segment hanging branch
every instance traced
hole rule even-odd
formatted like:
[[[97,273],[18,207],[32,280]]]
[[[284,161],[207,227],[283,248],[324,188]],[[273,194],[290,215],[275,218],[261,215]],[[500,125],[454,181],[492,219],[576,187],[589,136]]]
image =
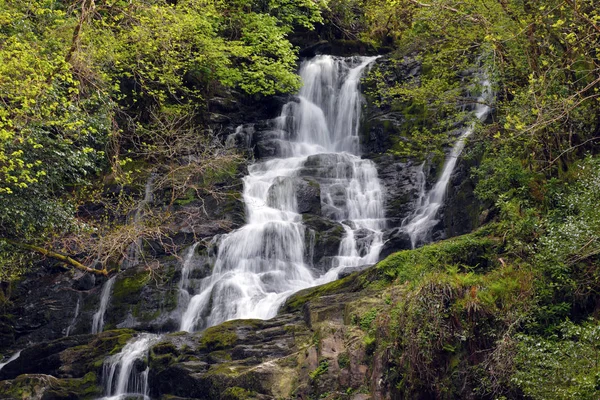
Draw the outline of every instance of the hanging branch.
[[[19,242],[9,239],[4,238],[0,239],[14,246],[33,251],[55,259],[75,268],[92,274],[99,275],[108,276],[108,270],[105,268],[100,270],[91,268],[86,266],[75,260],[69,256],[52,251],[39,246]]]
[[[66,62],[70,63],[73,55],[77,49],[80,39],[81,30],[84,24],[88,17],[89,13],[95,9],[95,4],[94,0],[82,0],[81,11],[80,17],[78,23],[75,28],[72,39],[70,48],[65,58]]]
[[[446,5],[440,4],[435,5],[441,8],[463,16],[471,22],[480,23],[481,21],[480,19],[467,14],[458,10],[458,9]],[[423,3],[417,0],[408,0],[412,3],[420,7],[428,8],[433,7],[433,6],[434,5],[430,4]]]

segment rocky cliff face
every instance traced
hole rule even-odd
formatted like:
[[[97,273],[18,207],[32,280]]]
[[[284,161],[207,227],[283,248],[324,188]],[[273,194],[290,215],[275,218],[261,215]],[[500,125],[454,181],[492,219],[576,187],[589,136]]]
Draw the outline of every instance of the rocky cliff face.
[[[347,399],[387,398],[389,390],[385,385],[383,355],[376,354],[360,320],[372,310],[384,310],[390,293],[367,289],[370,271],[329,284],[326,296],[314,289],[308,303],[301,293],[290,299],[278,317],[268,321],[232,321],[196,334],[173,333],[164,335],[150,351],[150,395],[154,398],[211,398],[218,399],[259,398],[312,398],[334,392]],[[157,244],[144,249],[155,255],[158,262],[151,266],[134,266],[117,275],[105,313],[105,333],[89,336],[105,280],[75,272],[65,272],[49,264],[20,283],[11,297],[13,306],[0,320],[1,350],[5,355],[26,347],[17,360],[0,369],[0,395],[9,398],[95,398],[101,394],[102,365],[108,354],[114,354],[139,331],[172,332],[177,330],[182,310],[178,308],[178,286],[181,276],[183,250],[174,256]],[[361,141],[364,154],[376,163],[385,192],[387,227],[382,257],[410,247],[410,241],[399,227],[412,210],[419,195],[418,170],[423,160],[402,158],[386,153],[392,146],[391,136],[402,137],[405,122],[402,113],[370,104],[364,109]],[[213,131],[220,131],[228,146],[237,147],[253,159],[263,159],[285,154],[285,145],[273,132],[284,98],[273,98],[257,103],[225,93],[210,102],[210,121]],[[320,185],[325,184],[336,164],[329,154],[310,157],[299,176],[285,179],[296,188],[300,213],[307,229],[305,260],[316,269],[323,270],[337,253],[344,231],[342,225],[333,219],[321,200]],[[241,226],[244,220],[244,206],[236,197],[219,202],[209,199],[195,199],[178,207],[203,218],[181,220],[172,230],[177,233],[171,239],[182,249],[197,242],[195,279],[211,274],[213,249],[210,238]],[[434,238],[445,238],[470,231],[478,224],[481,206],[475,201],[468,162],[460,163],[451,182],[446,203],[433,234]],[[392,64],[385,58],[379,58],[378,68],[392,70],[395,80],[418,79],[420,66],[408,58],[403,64]],[[436,167],[427,167],[426,186],[431,188],[436,178]],[[241,189],[241,180],[230,183]],[[145,364],[134,367],[143,371]]]

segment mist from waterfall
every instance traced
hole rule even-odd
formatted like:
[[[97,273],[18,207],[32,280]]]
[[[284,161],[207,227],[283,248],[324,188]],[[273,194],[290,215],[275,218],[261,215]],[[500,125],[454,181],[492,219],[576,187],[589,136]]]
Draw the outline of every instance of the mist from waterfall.
[[[382,244],[382,231],[384,227],[383,195],[374,164],[359,157],[359,132],[361,105],[360,79],[364,71],[377,57],[360,57],[342,58],[320,55],[301,64],[300,75],[304,84],[297,98],[285,105],[277,121],[280,149],[279,157],[250,165],[248,174],[244,179],[243,199],[246,207],[246,225],[220,239],[217,258],[211,275],[201,280],[181,320],[181,330],[192,331],[206,328],[231,319],[250,318],[268,319],[275,316],[279,307],[290,295],[299,290],[334,280],[342,269],[376,263]],[[321,190],[321,207],[327,210],[328,217],[341,223],[345,232],[337,256],[326,272],[314,270],[305,259],[305,241],[307,233],[299,213],[294,179],[298,177],[307,160],[328,165],[319,178]]]

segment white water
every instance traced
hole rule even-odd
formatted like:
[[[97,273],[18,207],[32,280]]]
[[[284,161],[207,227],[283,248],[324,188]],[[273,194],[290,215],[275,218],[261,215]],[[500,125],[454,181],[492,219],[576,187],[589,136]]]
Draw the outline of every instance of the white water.
[[[374,164],[357,156],[361,101],[359,83],[362,72],[376,57],[359,57],[345,59],[328,56],[318,56],[301,64],[300,73],[304,85],[299,94],[299,101],[293,101],[285,105],[278,119],[282,157],[257,163],[249,167],[249,173],[244,179],[243,197],[246,207],[247,222],[245,226],[221,238],[216,262],[211,276],[202,280],[182,317],[181,330],[190,331],[206,328],[230,319],[249,318],[267,319],[275,316],[279,307],[288,296],[299,290],[334,280],[342,268],[371,264],[377,261],[382,244],[382,230],[384,226],[383,199],[381,189]],[[294,180],[308,160],[320,166],[322,208],[328,209],[328,216],[342,222],[346,233],[331,269],[320,276],[305,261],[305,230],[298,209]],[[357,236],[367,237],[358,243]]]
[[[6,365],[20,357],[21,350],[20,350],[15,353],[5,362],[0,363],[0,370],[2,370]]]
[[[136,209],[133,219],[133,224],[138,225],[143,217],[146,207],[152,203],[153,199],[153,187],[156,176],[155,174],[151,174],[148,179],[145,185],[143,198]],[[134,266],[140,263],[140,253],[142,246],[142,241],[140,237],[127,247],[125,256],[120,266],[124,269]]]
[[[109,301],[112,289],[116,276],[112,276],[103,286],[100,298],[100,304],[97,312],[93,315],[92,328],[91,334],[96,334],[102,332],[104,327],[104,317]]]
[[[189,285],[189,277],[190,273],[194,266],[193,262],[194,254],[199,242],[196,242],[189,248],[185,255],[183,259],[182,274],[181,279],[179,285],[179,296],[178,307],[182,308],[188,305],[190,300]]]
[[[69,325],[66,330],[65,336],[67,337],[69,336],[71,331],[75,326],[77,319],[79,315],[81,298],[81,294],[79,294],[76,305],[73,318],[72,319],[70,324]]]
[[[440,221],[436,219],[438,210],[442,206],[448,184],[458,159],[464,148],[466,139],[472,134],[475,128],[475,123],[471,123],[461,134],[452,149],[444,164],[442,173],[439,179],[428,194],[425,190],[425,176],[423,170],[423,164],[420,168],[418,177],[421,189],[420,194],[415,211],[403,221],[402,226],[405,231],[410,237],[412,248],[427,241],[434,226]],[[477,101],[474,114],[479,121],[485,120],[490,113],[491,109],[486,102],[490,101],[491,93],[491,88],[489,80],[485,79],[480,83],[483,89],[481,95]]]
[[[159,336],[150,334],[142,334],[125,345],[120,352],[110,357],[104,362],[103,371],[103,379],[105,400],[115,400],[127,398],[138,398],[149,399],[148,378],[149,370],[147,366],[143,371],[138,371],[135,367],[139,368],[136,364],[140,361],[144,361],[147,357],[150,346],[158,341]]]

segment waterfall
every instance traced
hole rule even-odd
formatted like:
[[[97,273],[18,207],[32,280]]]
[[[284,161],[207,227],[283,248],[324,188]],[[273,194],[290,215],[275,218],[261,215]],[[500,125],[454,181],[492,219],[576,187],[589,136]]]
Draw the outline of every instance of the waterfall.
[[[66,330],[65,335],[65,337],[69,337],[70,333],[75,326],[77,319],[79,315],[81,299],[81,294],[79,294],[77,300],[73,318],[72,319],[69,325]]]
[[[144,190],[144,197],[136,209],[133,219],[133,223],[136,227],[143,217],[145,208],[151,204],[153,200],[153,187],[156,176],[153,172],[146,182]],[[126,255],[123,260],[121,265],[122,269],[126,269],[132,266],[139,264],[140,260],[140,251],[142,246],[142,242],[141,238],[138,238],[126,248]]]
[[[183,258],[182,273],[181,279],[179,283],[179,298],[178,305],[180,308],[187,305],[190,299],[189,286],[189,275],[194,266],[193,263],[193,259],[195,251],[200,242],[196,242],[190,247]]]
[[[457,140],[453,147],[444,164],[441,176],[429,193],[425,193],[425,176],[423,170],[423,165],[419,168],[418,179],[421,187],[420,194],[417,202],[417,206],[412,214],[407,217],[402,223],[402,227],[409,236],[411,241],[412,248],[428,240],[431,231],[435,225],[440,221],[436,219],[437,212],[442,205],[448,184],[458,159],[464,148],[466,139],[474,132],[475,126],[475,121],[466,127]],[[481,83],[483,90],[476,103],[474,114],[479,121],[485,120],[491,111],[491,108],[485,103],[490,100],[491,88],[489,80],[484,79]]]
[[[205,328],[231,319],[248,318],[266,319],[274,317],[280,305],[293,293],[299,290],[334,280],[342,269],[370,264],[377,262],[382,243],[382,233],[385,223],[383,209],[383,195],[374,164],[358,157],[361,96],[359,89],[360,78],[365,69],[376,57],[340,58],[322,55],[301,63],[300,75],[304,84],[297,98],[284,106],[278,121],[280,157],[250,165],[248,174],[243,180],[247,222],[245,226],[222,237],[218,245],[218,252],[212,275],[202,280],[182,317],[180,330],[191,331]],[[320,177],[322,206],[328,217],[342,223],[345,232],[338,254],[329,270],[324,273],[315,271],[304,259],[306,234],[298,208],[295,182],[306,163],[319,164],[323,171]]]
[[[148,381],[149,369],[145,364],[149,348],[158,341],[159,336],[150,334],[142,334],[126,344],[120,352],[110,357],[104,362],[103,371],[104,399],[140,398],[149,399]],[[141,371],[139,370],[144,366],[146,367]]]
[[[18,351],[12,355],[11,356],[7,361],[0,363],[0,370],[2,370],[6,365],[20,357],[21,350]]]
[[[100,304],[97,312],[93,315],[92,328],[91,334],[95,334],[99,333],[103,331],[104,323],[104,317],[109,301],[112,289],[116,276],[112,276],[104,285],[101,293],[100,300]]]

